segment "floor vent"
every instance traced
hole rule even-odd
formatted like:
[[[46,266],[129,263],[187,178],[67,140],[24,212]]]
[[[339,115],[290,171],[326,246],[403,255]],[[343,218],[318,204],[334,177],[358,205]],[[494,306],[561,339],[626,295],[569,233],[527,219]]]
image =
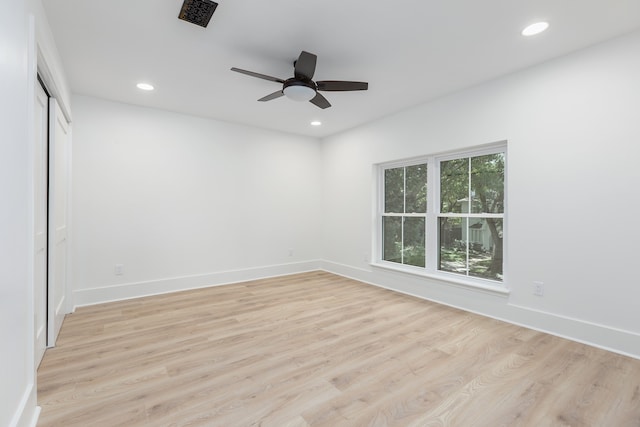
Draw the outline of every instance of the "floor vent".
[[[194,24],[206,28],[218,4],[216,2],[209,0],[184,0],[179,16],[180,19]]]

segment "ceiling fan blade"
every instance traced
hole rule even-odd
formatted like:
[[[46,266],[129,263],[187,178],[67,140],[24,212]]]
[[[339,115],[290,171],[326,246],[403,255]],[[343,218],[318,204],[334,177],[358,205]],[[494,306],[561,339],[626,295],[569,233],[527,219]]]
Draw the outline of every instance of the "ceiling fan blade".
[[[316,82],[318,90],[327,91],[349,91],[368,90],[368,82],[342,81],[326,80]]]
[[[310,102],[322,109],[327,109],[325,108],[331,107],[331,105],[325,97],[318,93],[317,92],[315,97],[308,102]]]
[[[236,72],[263,79],[271,81],[280,83],[284,83],[284,80],[274,77],[263,74],[258,73],[241,69],[232,66],[231,70]]]
[[[294,74],[296,79],[305,80],[312,80],[313,76],[315,72],[317,57],[316,55],[305,51],[302,51],[299,57],[295,62],[294,69]]]
[[[280,97],[284,95],[283,91],[281,90],[275,92],[265,96],[257,100],[262,102],[266,101],[269,101]]]

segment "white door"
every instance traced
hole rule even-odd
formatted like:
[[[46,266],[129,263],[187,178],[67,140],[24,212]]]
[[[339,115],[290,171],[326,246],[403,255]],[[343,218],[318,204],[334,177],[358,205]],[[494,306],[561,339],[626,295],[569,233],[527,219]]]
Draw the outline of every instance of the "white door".
[[[53,347],[66,313],[67,271],[67,254],[68,250],[67,237],[67,231],[68,212],[67,207],[69,176],[69,128],[65,118],[55,99],[51,98],[49,102],[49,210],[48,297],[48,336],[47,343],[49,347]]]
[[[47,163],[48,151],[48,97],[41,85],[36,83],[35,118],[34,181],[34,274],[35,334],[35,364],[37,369],[42,359],[47,343],[47,185],[48,167]]]

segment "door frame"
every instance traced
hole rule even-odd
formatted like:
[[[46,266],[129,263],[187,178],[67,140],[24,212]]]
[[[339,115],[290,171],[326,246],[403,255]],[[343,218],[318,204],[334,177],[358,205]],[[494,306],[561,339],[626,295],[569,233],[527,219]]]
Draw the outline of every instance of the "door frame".
[[[49,97],[49,133],[48,154],[51,158],[52,146],[52,130],[55,126],[55,122],[52,118],[52,104],[58,106],[57,117],[67,125],[67,134],[66,149],[64,155],[66,159],[66,202],[67,220],[66,241],[68,247],[65,266],[66,274],[63,288],[64,296],[63,306],[59,310],[65,315],[74,311],[72,285],[72,253],[71,249],[72,235],[71,229],[72,219],[71,211],[72,195],[71,171],[72,167],[71,158],[71,118],[69,106],[64,102],[65,98],[60,88],[58,74],[52,71],[58,66],[54,57],[51,62],[46,59],[51,55],[45,55],[44,51],[50,51],[46,41],[44,46],[40,46],[42,41],[39,37],[35,37],[35,31],[30,35],[34,37],[32,41],[33,51],[30,57],[36,60],[30,62],[29,68],[33,84],[30,89],[35,101],[35,85],[42,83]],[[51,321],[56,308],[52,306],[50,294],[47,298],[47,331],[47,347],[53,347],[60,324],[56,329]],[[50,211],[47,215],[48,246],[47,263],[50,264],[52,235],[52,228]],[[31,269],[31,284],[35,287],[34,278],[35,266],[32,262]],[[47,189],[48,211],[52,210],[49,200],[51,196],[49,184]],[[48,161],[48,181],[50,181],[52,170]],[[50,280],[50,265],[48,265],[47,270],[48,288]],[[31,175],[35,178],[35,165],[31,164]],[[34,320],[34,346],[36,329]],[[30,140],[33,141],[35,136],[31,134]],[[32,115],[35,104],[30,109]],[[32,204],[32,216],[35,208]],[[36,294],[33,288],[32,295]],[[35,356],[35,347],[33,355]]]
[[[35,338],[34,345],[35,367],[37,368],[41,362],[49,341],[48,316],[49,307],[48,296],[49,207],[49,104],[50,94],[38,74],[34,96],[34,103],[42,105],[42,114],[38,124],[34,119],[33,123],[35,127],[33,154],[33,207],[34,211],[33,232],[34,241],[33,260],[34,304]],[[41,323],[45,323],[42,332],[43,345],[40,345],[39,336]],[[44,99],[40,100],[40,90],[43,94]],[[39,107],[34,104],[34,111]],[[44,285],[39,281],[44,279]],[[43,259],[38,260],[41,255]],[[39,271],[42,267],[44,271]],[[43,285],[43,289],[38,289]]]

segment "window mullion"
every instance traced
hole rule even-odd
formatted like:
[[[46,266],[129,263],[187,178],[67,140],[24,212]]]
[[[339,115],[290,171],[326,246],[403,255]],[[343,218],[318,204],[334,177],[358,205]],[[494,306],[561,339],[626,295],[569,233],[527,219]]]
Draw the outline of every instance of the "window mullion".
[[[466,276],[470,276],[470,264],[469,260],[470,256],[470,235],[469,214],[471,214],[473,210],[473,197],[472,193],[471,172],[471,158],[467,158],[468,164],[468,211],[465,220],[464,220],[466,228],[466,244],[465,242],[466,250],[466,266],[465,264],[466,272]]]
[[[401,264],[404,264],[405,248],[404,238],[405,234],[404,232],[405,222],[405,217],[403,214],[401,221],[401,243],[400,258]]]
[[[439,215],[440,217],[451,218],[491,218],[500,219],[504,218],[504,213],[478,213],[474,214],[452,213],[440,213]]]
[[[425,248],[426,256],[426,267],[428,271],[433,272],[437,271],[437,259],[439,234],[438,219],[438,213],[440,212],[439,201],[440,193],[439,184],[439,166],[434,157],[428,158],[427,169],[427,211]]]
[[[469,222],[468,218],[465,218],[464,220],[466,231],[466,240],[465,244],[466,248],[466,265],[465,263],[466,276],[469,276],[470,270],[470,265],[469,261],[470,253],[470,239],[469,241],[470,233]]]
[[[407,183],[407,176],[406,178],[407,173],[407,169],[405,166],[403,169],[403,214],[407,212],[406,208],[407,188],[406,189]]]
[[[405,229],[404,231],[405,225],[405,220],[407,212],[407,167],[403,167],[403,214],[401,224],[401,263],[405,265]]]

